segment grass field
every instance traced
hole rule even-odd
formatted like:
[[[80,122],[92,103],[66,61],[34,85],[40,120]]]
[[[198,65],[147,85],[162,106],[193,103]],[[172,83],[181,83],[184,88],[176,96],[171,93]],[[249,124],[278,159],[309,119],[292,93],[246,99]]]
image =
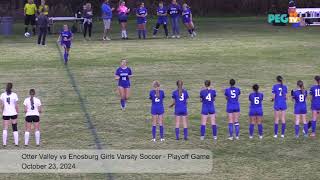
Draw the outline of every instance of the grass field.
[[[126,41],[119,40],[118,25],[114,22],[113,41],[107,42],[100,41],[101,35],[99,27],[95,27],[95,33],[92,41],[84,41],[81,35],[76,35],[70,57],[70,63],[67,68],[62,63],[56,43],[57,35],[50,35],[47,47],[37,47],[34,37],[27,39],[21,33],[8,37],[0,37],[0,84],[3,91],[6,82],[14,82],[14,88],[21,100],[27,96],[29,88],[35,88],[44,105],[44,113],[42,117],[42,146],[38,149],[96,149],[95,138],[88,126],[86,115],[90,117],[103,149],[188,149],[199,148],[208,149],[213,152],[213,171],[208,174],[111,174],[112,179],[267,179],[320,179],[320,139],[294,139],[292,102],[289,101],[287,133],[285,139],[273,139],[273,110],[271,100],[271,89],[277,75],[282,74],[290,90],[294,88],[297,80],[302,79],[308,88],[312,85],[314,75],[319,74],[319,51],[320,43],[318,39],[320,30],[316,27],[308,27],[301,29],[293,29],[289,27],[276,27],[268,25],[263,18],[250,17],[248,18],[202,18],[197,21],[198,37],[191,39],[187,37],[180,39],[158,39],[138,40],[134,39]],[[148,94],[153,80],[159,80],[167,95],[165,103],[167,108],[171,102],[170,95],[175,88],[175,81],[181,78],[190,94],[189,107],[190,140],[177,142],[174,137],[173,109],[166,108],[165,126],[166,130],[166,142],[151,143],[151,127]],[[218,94],[216,101],[218,129],[218,142],[214,144],[210,136],[211,131],[208,127],[206,141],[199,141],[200,105],[198,94],[205,79],[211,79]],[[241,102],[242,113],[240,118],[241,134],[239,141],[228,141],[226,116],[223,89],[227,87],[230,78],[235,78],[238,82],[238,86],[242,89]],[[265,138],[259,141],[256,135],[253,140],[248,140],[248,96],[254,83],[258,83],[265,94],[264,115]],[[121,58],[128,58],[129,66],[133,69],[132,92],[126,111],[121,112],[113,74]],[[77,175],[69,174],[0,174],[0,179],[21,179],[25,178],[50,179],[109,179],[110,177],[103,174],[83,174]],[[133,23],[130,32],[130,37],[136,37]],[[21,113],[19,121],[19,126],[22,133],[23,121]],[[7,148],[17,149],[11,145]],[[34,145],[29,149],[36,149]],[[21,27],[17,24],[16,29]]]

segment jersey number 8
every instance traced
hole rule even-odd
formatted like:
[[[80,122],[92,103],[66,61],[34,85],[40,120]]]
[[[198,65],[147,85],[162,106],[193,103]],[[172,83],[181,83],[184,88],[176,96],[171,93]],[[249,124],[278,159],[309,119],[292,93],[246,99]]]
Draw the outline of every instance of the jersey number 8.
[[[299,100],[300,102],[304,102],[305,98],[303,94],[300,94],[299,96]]]

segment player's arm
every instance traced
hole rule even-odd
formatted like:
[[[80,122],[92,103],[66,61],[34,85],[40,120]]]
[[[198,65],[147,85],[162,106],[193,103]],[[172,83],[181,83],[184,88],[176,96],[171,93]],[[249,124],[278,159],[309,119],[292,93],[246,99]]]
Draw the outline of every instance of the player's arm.
[[[60,34],[57,40],[57,42],[61,42],[61,37],[62,39],[61,35],[62,34]]]
[[[173,98],[173,101],[171,105],[168,107],[171,108],[175,105],[175,100]]]
[[[25,4],[24,9],[24,16],[26,16],[26,11],[27,7],[26,9],[27,4]]]
[[[127,14],[130,13],[131,9],[129,7],[127,10]]]
[[[42,113],[42,109],[43,111],[42,106],[41,104],[38,108],[39,113]]]
[[[1,114],[3,112],[4,108],[4,104],[2,100],[0,100],[0,108]]]
[[[271,102],[274,102],[275,98],[275,94],[273,92]]]
[[[19,112],[19,107],[17,102],[15,102],[15,108],[18,115]]]
[[[143,15],[143,17],[147,17],[148,13],[146,12],[147,13]]]

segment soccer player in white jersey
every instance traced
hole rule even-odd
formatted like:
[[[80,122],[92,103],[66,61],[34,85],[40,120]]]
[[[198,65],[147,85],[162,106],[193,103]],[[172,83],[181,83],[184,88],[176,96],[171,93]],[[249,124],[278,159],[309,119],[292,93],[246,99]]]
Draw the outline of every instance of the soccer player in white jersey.
[[[6,91],[3,93],[2,93],[0,97],[1,101],[1,107],[3,118],[3,146],[6,146],[7,144],[8,128],[10,123],[11,123],[13,131],[14,141],[14,143],[17,147],[18,145],[19,137],[17,125],[18,111],[19,113],[18,106],[18,97],[16,93],[12,92],[13,83],[8,83],[6,87]]]
[[[31,129],[32,123],[34,124],[35,136],[36,145],[39,146],[40,144],[40,113],[42,112],[41,101],[37,98],[35,96],[35,91],[34,89],[30,89],[29,93],[30,97],[29,97],[24,100],[24,112],[26,113],[25,122],[26,120],[25,131],[25,146],[28,146],[29,142],[29,138]]]

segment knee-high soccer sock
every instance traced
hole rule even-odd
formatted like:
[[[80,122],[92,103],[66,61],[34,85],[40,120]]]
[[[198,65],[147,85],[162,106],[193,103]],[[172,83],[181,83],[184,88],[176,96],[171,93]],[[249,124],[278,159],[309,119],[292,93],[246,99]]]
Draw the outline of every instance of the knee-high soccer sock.
[[[310,121],[308,121],[308,129],[312,127],[312,122]]]
[[[17,126],[17,122],[16,124],[12,124],[13,133],[14,141],[15,145],[18,145],[19,139],[19,135]]]
[[[188,138],[188,128],[184,128],[184,140],[187,140]]]
[[[166,24],[164,25],[163,26],[165,31],[165,35],[168,36],[169,34],[168,33],[168,29]]]
[[[189,34],[191,35],[192,34],[192,30],[190,29],[188,29]]]
[[[175,128],[176,140],[179,140],[180,129],[179,128]]]
[[[146,39],[147,30],[145,29],[143,30],[142,31],[143,35],[143,39]]]
[[[141,39],[142,30],[138,30],[138,38]]]
[[[164,129],[163,125],[160,125],[160,138],[163,139],[164,137]]]
[[[126,107],[125,106],[125,100],[123,99],[121,99],[120,102],[122,108]]]
[[[278,124],[276,123],[274,123],[274,135],[278,135]]]
[[[299,125],[295,125],[295,136],[299,136],[299,133],[300,129]]]
[[[200,128],[200,134],[201,136],[205,136],[206,126],[207,125],[201,125]]]
[[[156,35],[160,26],[161,25],[157,23],[155,29],[154,27],[153,35]]]
[[[217,126],[216,125],[212,125],[212,134],[215,138],[217,135]]]
[[[3,130],[3,137],[2,135],[3,139],[3,145],[7,145],[7,130]]]
[[[35,135],[36,145],[40,145],[40,131],[38,130],[39,131],[35,131]]]
[[[156,126],[152,126],[152,136],[154,140],[156,137]]]
[[[127,38],[128,38],[128,35],[126,30],[124,30],[124,37]]]
[[[263,134],[263,125],[262,124],[258,124],[258,132],[261,137]]]
[[[284,135],[285,133],[286,127],[286,123],[282,123],[282,127],[281,131],[282,129],[281,134]]]
[[[305,124],[304,125],[304,129],[306,136],[308,133],[308,128],[309,130],[308,125],[308,123],[307,123]]]
[[[34,35],[36,35],[36,28],[34,27],[32,28],[33,34]]]
[[[228,125],[229,129],[229,136],[232,137],[233,137],[233,123],[229,123]]]
[[[24,136],[25,142],[24,140],[26,146],[27,145],[29,144],[29,140],[30,132],[28,132],[26,131]]]
[[[240,125],[238,121],[237,121],[234,123],[235,127],[235,132],[237,138],[239,135],[240,129]]]
[[[253,136],[254,132],[254,124],[249,124],[249,135],[252,136]]]
[[[26,25],[25,29],[25,33],[28,32],[28,27]]]
[[[316,120],[312,120],[312,133],[315,133],[316,131],[316,122],[317,124]]]

